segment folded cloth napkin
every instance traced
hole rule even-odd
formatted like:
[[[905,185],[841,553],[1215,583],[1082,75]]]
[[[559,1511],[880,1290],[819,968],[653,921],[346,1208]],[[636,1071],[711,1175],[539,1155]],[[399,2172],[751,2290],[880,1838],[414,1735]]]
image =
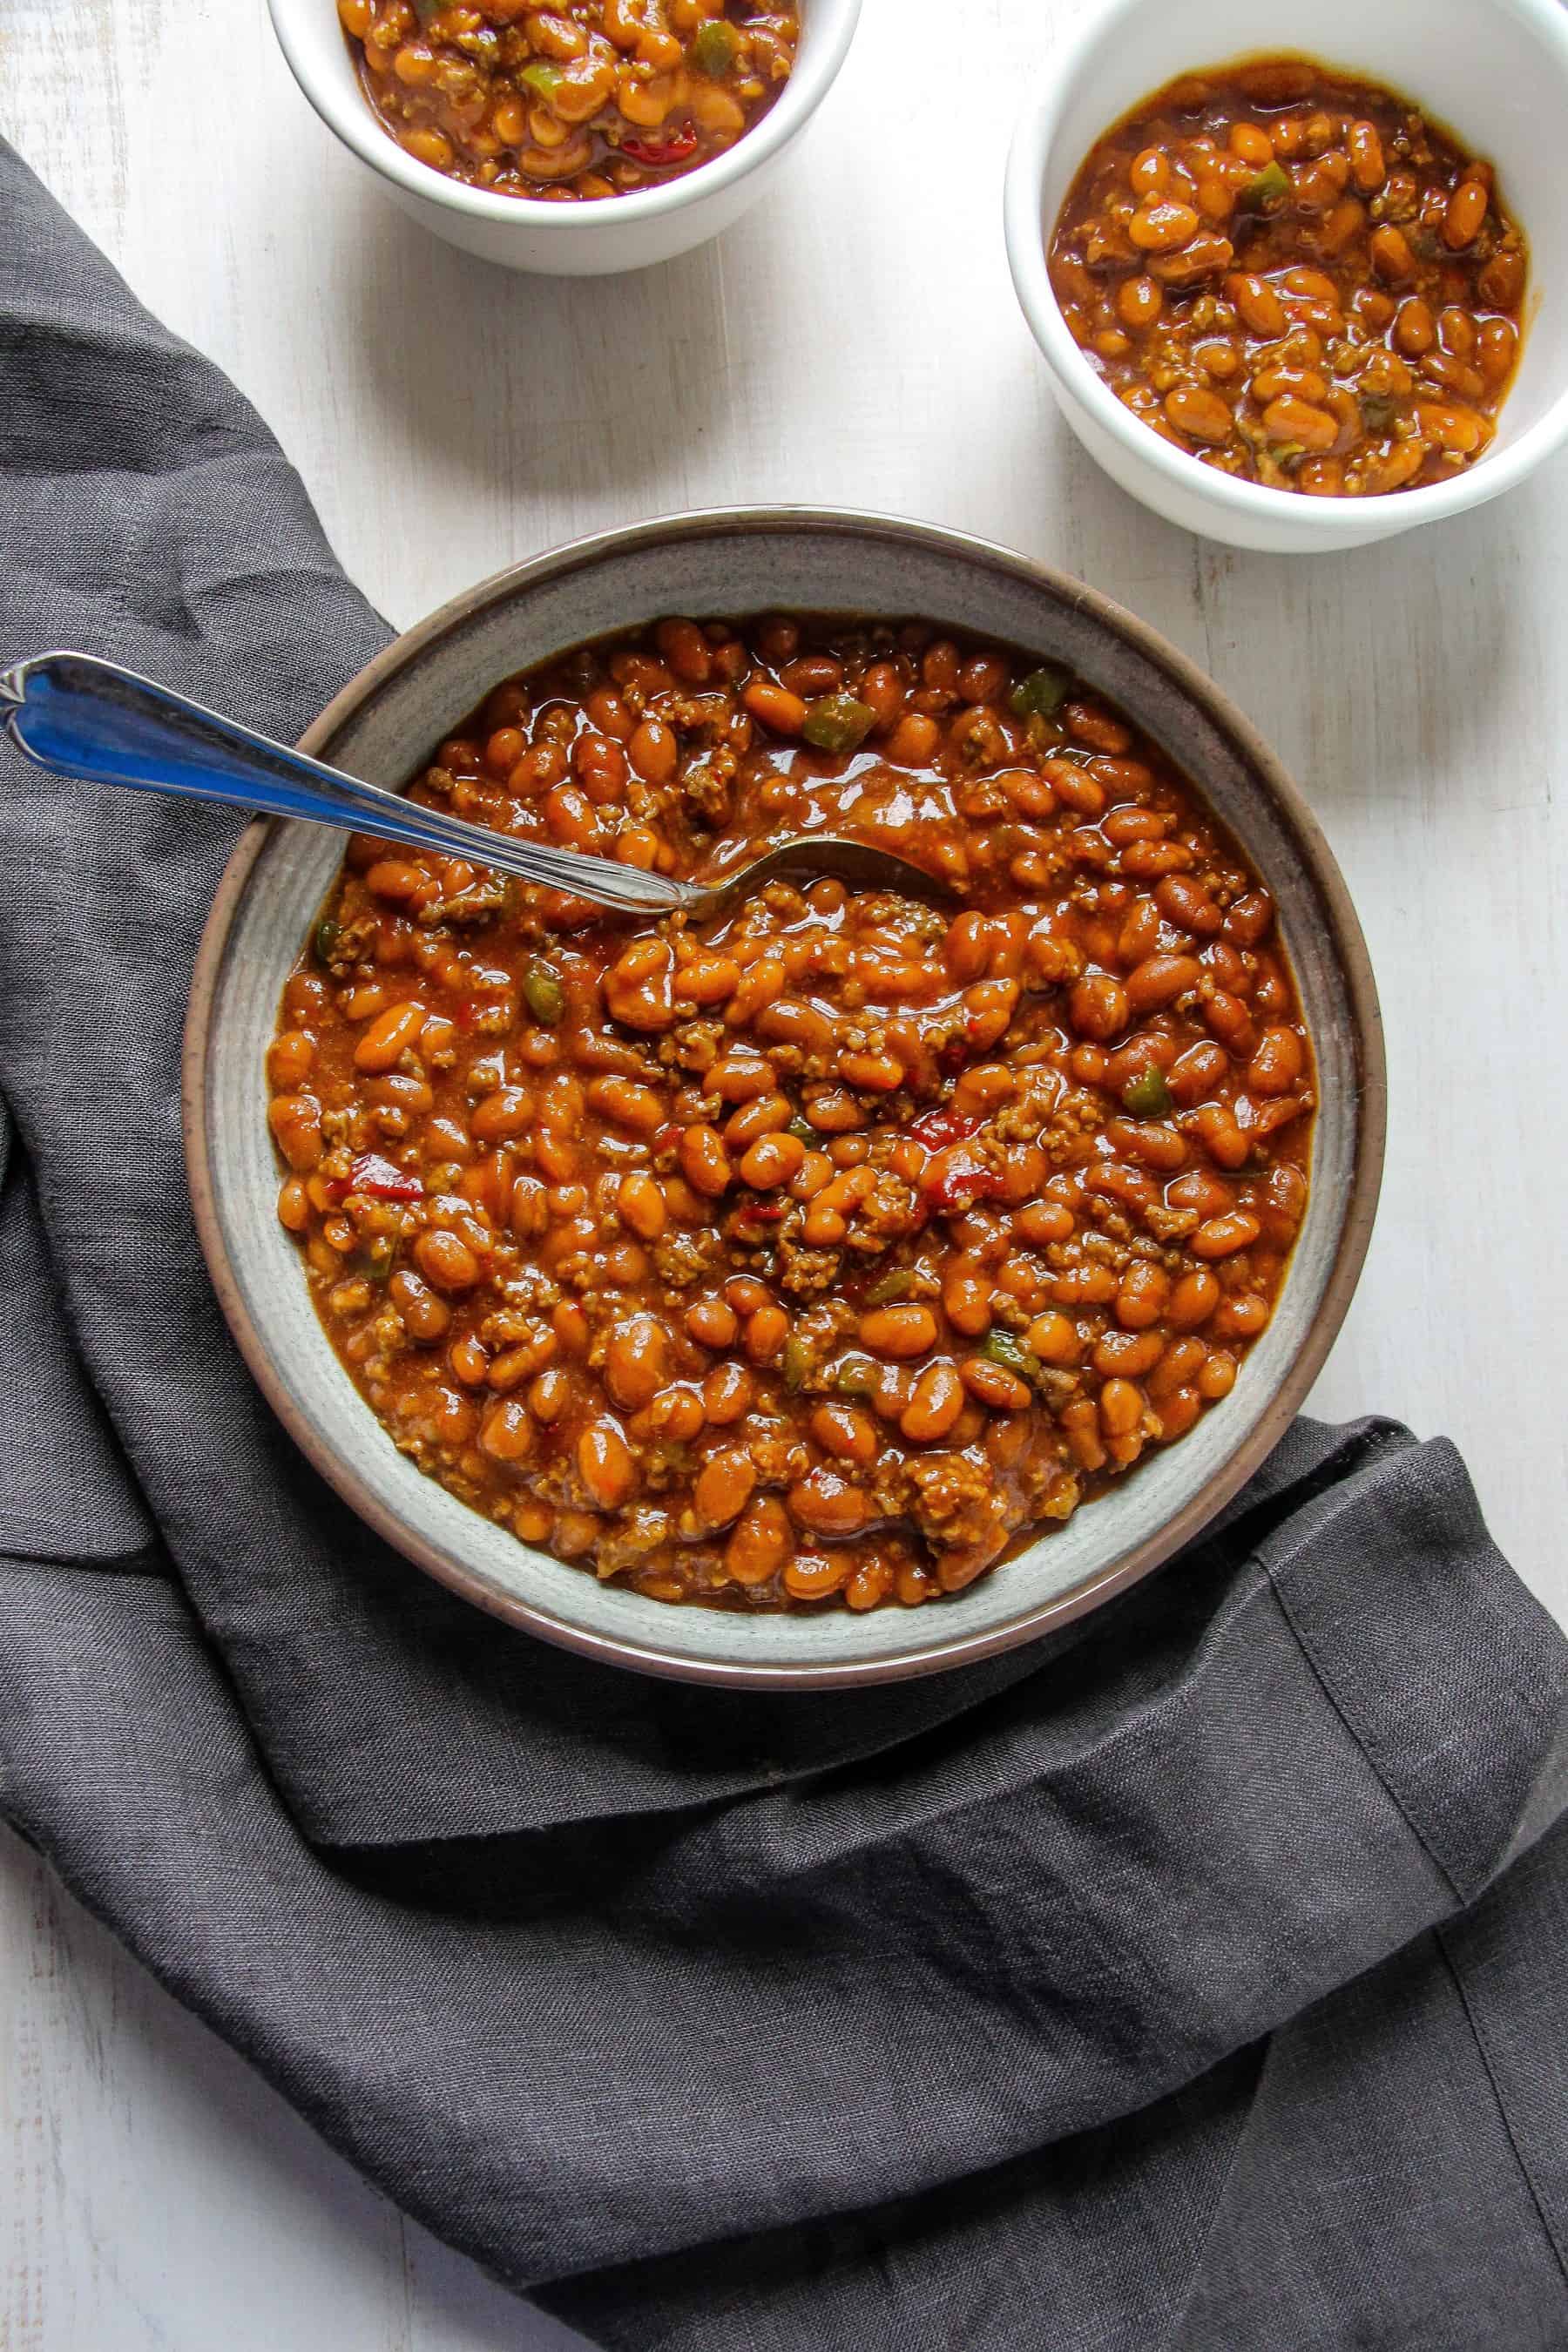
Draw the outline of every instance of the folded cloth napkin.
[[[204,1276],[181,1175],[175,1065],[187,974],[234,817],[46,779],[0,748],[0,1073],[8,1150],[0,1202],[0,1804],[99,1916],[402,2206],[604,2346],[735,2352],[1015,2347],[1560,2347],[1568,2337],[1568,1646],[1489,1541],[1458,1456],[1384,1423],[1296,1427],[1250,1486],[1183,1559],[1061,1640],[923,1685],[813,1699],[728,1696],[613,1674],[497,1628],[389,1553],[327,1492],[271,1420],[228,1339]],[[0,145],[1,662],[63,643],[111,656],[289,737],[388,635],[335,565],[296,477],[237,392],[147,316],[9,152]]]

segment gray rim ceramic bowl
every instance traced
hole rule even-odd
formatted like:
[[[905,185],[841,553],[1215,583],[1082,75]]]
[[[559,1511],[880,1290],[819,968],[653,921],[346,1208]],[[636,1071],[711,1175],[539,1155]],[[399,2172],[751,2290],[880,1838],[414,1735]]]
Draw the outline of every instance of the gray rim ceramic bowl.
[[[184,1101],[189,1176],[203,1246],[225,1313],[264,1392],[308,1457],[363,1517],[419,1568],[510,1622],[603,1661],[691,1680],[805,1688],[875,1682],[948,1668],[1009,1648],[1100,1604],[1168,1558],[1230,1497],[1284,1431],[1339,1329],[1365,1253],[1381,1175],[1386,1087],[1375,989],[1360,929],[1331,855],[1297,789],[1256,732],[1210,681],[1156,634],[1081,583],[976,540],[923,526],[847,513],[775,509],[689,515],[581,541],[489,580],[397,640],[345,688],[303,737],[303,748],[379,783],[401,789],[435,744],[504,676],[581,642],[673,612],[725,617],[773,608],[932,618],[1068,662],[1157,739],[1238,837],[1275,896],[1316,1048],[1321,1090],[1310,1202],[1273,1323],[1247,1358],[1233,1392],[1183,1439],[959,1596],[913,1611],[757,1616],[658,1603],[535,1551],[466,1507],[398,1454],[341,1368],[315,1318],[297,1249],[276,1219],[279,1174],[267,1129],[264,1058],[284,981],[340,862],[342,837],[310,825],[258,822],[243,837],[222,880],[199,951],[186,1033]]]

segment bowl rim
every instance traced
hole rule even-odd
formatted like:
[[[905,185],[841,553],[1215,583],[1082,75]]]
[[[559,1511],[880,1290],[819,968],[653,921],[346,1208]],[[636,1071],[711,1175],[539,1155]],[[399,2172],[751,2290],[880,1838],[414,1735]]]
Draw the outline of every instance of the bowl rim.
[[[1218,686],[1148,624],[1072,576],[982,538],[943,527],[852,509],[780,505],[696,510],[594,533],[496,572],[405,631],[345,684],[299,738],[301,751],[327,758],[335,734],[405,665],[487,611],[532,588],[628,552],[721,536],[818,531],[958,557],[1068,601],[1130,644],[1237,745],[1268,793],[1323,906],[1349,1007],[1360,1077],[1354,1164],[1331,1267],[1317,1309],[1256,1426],[1192,1498],[1157,1530],[1077,1586],[990,1630],[966,1633],[948,1610],[920,1614],[931,1634],[897,1656],[805,1665],[695,1659],[652,1640],[611,1635],[559,1622],[544,1605],[495,1591],[403,1524],[375,1485],[298,1410],[250,1318],[223,1233],[206,1125],[208,1052],[230,930],[261,851],[279,820],[258,817],[242,835],[222,874],[195,960],[182,1055],[182,1119],[187,1175],[200,1244],[224,1315],[252,1374],[289,1435],[342,1499],[396,1551],[465,1599],[518,1628],[597,1661],[677,1680],[729,1687],[816,1690],[887,1683],[952,1669],[1008,1651],[1091,1612],[1164,1563],[1221,1510],[1272,1449],[1297,1411],[1339,1332],[1363,1265],[1377,1207],[1386,1137],[1387,1082],[1380,1008],[1369,954],[1347,887],[1316,817],[1277,754]]]
[[[1059,124],[1094,53],[1110,33],[1150,5],[1150,0],[1100,0],[1053,54],[1024,99],[1009,152],[1003,193],[1005,238],[1016,296],[1031,331],[1063,391],[1127,452],[1190,498],[1204,500],[1233,521],[1279,528],[1289,521],[1300,540],[1330,544],[1365,541],[1371,507],[1398,506],[1379,536],[1464,512],[1516,486],[1568,437],[1568,383],[1542,415],[1514,442],[1483,458],[1454,480],[1375,499],[1315,499],[1223,475],[1168,444],[1132,415],[1092,368],[1068,331],[1050,282],[1043,216],[1044,190]],[[1558,0],[1482,0],[1482,5],[1528,24],[1553,54],[1568,100],[1568,12]],[[1283,38],[1233,52],[1233,57],[1315,54]]]
[[[301,91],[322,121],[359,159],[397,189],[472,220],[562,239],[658,221],[739,185],[786,146],[813,113],[841,69],[858,24],[863,0],[805,0],[806,6],[828,21],[827,37],[798,61],[768,113],[720,156],[677,179],[601,204],[563,204],[503,195],[468,186],[404,153],[368,105],[344,49],[353,81],[347,89],[315,70],[310,41],[298,29],[306,13],[331,9],[331,32],[343,39],[331,0],[268,0],[268,15],[280,49]]]

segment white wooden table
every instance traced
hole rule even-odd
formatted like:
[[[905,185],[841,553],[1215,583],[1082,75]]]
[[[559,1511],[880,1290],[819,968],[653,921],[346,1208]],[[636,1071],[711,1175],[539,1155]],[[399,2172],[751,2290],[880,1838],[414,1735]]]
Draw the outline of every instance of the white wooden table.
[[[459,257],[404,223],[306,110],[274,49],[259,0],[5,0],[0,14],[0,126],[155,310],[234,375],[296,460],[347,567],[399,625],[501,564],[584,531],[689,506],[786,499],[884,509],[986,533],[1079,573],[1139,612],[1201,661],[1259,722],[1307,787],[1345,868],[1366,929],[1387,1014],[1393,1123],[1381,1220],[1359,1298],[1314,1401],[1331,1417],[1376,1408],[1460,1443],[1498,1538],[1540,1597],[1568,1622],[1563,1319],[1553,1180],[1568,1156],[1562,1002],[1568,986],[1568,458],[1471,519],[1341,558],[1297,562],[1237,555],[1187,538],[1128,501],[1095,472],[1059,424],[1008,284],[1000,229],[1001,173],[1016,84],[1076,0],[979,0],[955,16],[949,0],[868,0],[855,55],[775,198],[715,247],[639,278],[592,284],[515,279]],[[372,2194],[233,2056],[153,1987],[13,1840],[0,1843],[0,2344],[19,2352],[477,2352],[533,2341],[520,2305]],[[941,69],[916,62],[928,26]]]

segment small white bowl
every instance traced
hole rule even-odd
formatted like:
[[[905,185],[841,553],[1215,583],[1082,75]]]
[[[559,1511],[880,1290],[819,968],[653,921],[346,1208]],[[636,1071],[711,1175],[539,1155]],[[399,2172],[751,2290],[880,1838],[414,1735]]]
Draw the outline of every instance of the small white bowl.
[[[803,0],[800,45],[793,72],[768,113],[717,159],[658,187],[605,200],[564,203],[510,197],[468,187],[407,156],[370,109],[332,0],[268,0],[274,29],[299,86],[323,121],[355,155],[379,175],[402,208],[447,241],[493,263],[536,273],[595,276],[632,270],[668,260],[721,234],[759,197],[822,100],[845,60],[862,0]]]
[[[1568,436],[1568,12],[1555,0],[1315,0],[1311,11],[1259,15],[1255,0],[1105,0],[1050,60],[1021,115],[1006,172],[1005,235],[1016,289],[1068,423],[1088,450],[1124,489],[1174,523],[1238,547],[1278,552],[1325,551],[1363,544],[1476,508],[1520,482]],[[1300,53],[1392,88],[1495,164],[1503,198],[1531,247],[1528,331],[1518,372],[1487,454],[1451,483],[1362,499],[1320,499],[1233,479],[1166,443],[1131,414],[1090,366],[1068,332],[1049,281],[1046,250],[1068,189],[1094,142],[1142,100],[1178,75],[1265,53]]]

